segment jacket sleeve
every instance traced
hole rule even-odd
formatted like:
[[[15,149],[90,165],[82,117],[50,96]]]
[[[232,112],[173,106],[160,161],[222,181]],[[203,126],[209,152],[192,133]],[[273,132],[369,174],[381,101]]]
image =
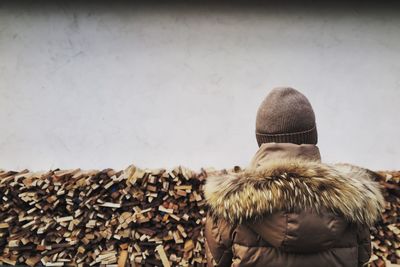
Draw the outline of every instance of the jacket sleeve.
[[[234,230],[234,227],[229,224],[225,221],[221,219],[215,220],[208,212],[205,227],[205,240],[206,238],[205,246],[207,261],[207,266],[210,267],[215,266],[222,267],[226,267],[231,266],[232,260],[232,245],[233,241],[232,238]]]
[[[357,236],[358,244],[358,265],[361,266],[366,266],[371,256],[371,245],[370,230],[368,226],[362,226],[358,228]]]

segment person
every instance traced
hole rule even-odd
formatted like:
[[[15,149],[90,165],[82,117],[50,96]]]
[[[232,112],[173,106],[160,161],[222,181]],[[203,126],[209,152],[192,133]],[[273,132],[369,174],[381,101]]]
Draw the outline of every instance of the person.
[[[308,99],[300,92],[292,88],[275,88],[264,100],[258,109],[256,121],[256,138],[259,148],[248,167],[242,170],[226,172],[208,177],[205,186],[205,193],[208,209],[205,226],[205,245],[207,266],[253,266],[294,267],[363,266],[367,264],[371,255],[370,227],[378,221],[385,203],[378,183],[374,181],[374,172],[351,164],[330,164],[322,163],[317,141],[317,131],[314,112]]]

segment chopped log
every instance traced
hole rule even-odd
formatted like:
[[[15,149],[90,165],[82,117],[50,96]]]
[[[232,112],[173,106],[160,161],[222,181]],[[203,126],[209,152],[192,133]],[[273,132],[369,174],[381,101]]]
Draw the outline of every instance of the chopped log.
[[[169,267],[171,266],[169,262],[163,247],[162,245],[158,245],[156,248],[156,250],[158,253],[160,257],[162,263],[164,267]]]
[[[193,240],[187,240],[184,245],[184,251],[187,252],[193,249],[194,249],[194,245]]]
[[[127,250],[121,250],[119,255],[118,262],[118,267],[125,267],[128,255],[128,254]]]
[[[35,255],[37,256],[30,257],[25,260],[25,264],[27,264],[27,265],[32,267],[36,265],[39,261],[40,263],[41,257],[40,255]]]

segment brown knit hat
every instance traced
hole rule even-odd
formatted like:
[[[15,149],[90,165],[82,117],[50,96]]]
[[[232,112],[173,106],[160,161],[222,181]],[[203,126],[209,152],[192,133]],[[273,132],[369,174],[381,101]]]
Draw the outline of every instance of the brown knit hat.
[[[314,112],[310,103],[304,95],[295,89],[287,87],[280,87],[272,90],[263,101],[258,109],[256,121],[256,136],[259,147],[263,143],[269,143],[273,142],[280,143],[309,144],[317,144],[317,132]]]

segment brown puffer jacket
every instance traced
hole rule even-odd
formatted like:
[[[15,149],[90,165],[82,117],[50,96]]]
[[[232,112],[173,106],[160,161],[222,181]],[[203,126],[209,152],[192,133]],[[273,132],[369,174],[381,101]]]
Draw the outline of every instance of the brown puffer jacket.
[[[370,228],[380,216],[384,202],[379,186],[373,179],[373,173],[365,169],[347,164],[331,165],[321,163],[318,147],[313,145],[301,145],[268,143],[262,145],[248,168],[237,173],[232,173],[209,177],[206,182],[205,193],[209,208],[205,227],[206,247],[208,266],[253,266],[273,267],[362,266],[368,262],[371,254]]]

